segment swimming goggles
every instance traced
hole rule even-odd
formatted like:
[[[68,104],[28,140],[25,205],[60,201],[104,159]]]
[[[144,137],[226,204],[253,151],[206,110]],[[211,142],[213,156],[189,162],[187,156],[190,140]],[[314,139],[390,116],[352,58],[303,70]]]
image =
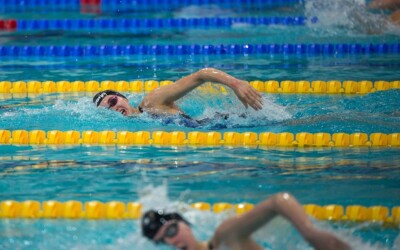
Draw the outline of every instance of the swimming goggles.
[[[170,239],[174,237],[178,234],[179,230],[179,226],[178,221],[175,221],[168,225],[163,234],[161,238],[153,241],[157,244],[165,244],[165,239],[168,238]]]
[[[110,90],[106,90],[98,93],[93,97],[93,103],[95,103],[97,107],[98,107],[103,99],[108,95],[114,95],[119,96],[125,99],[127,99],[124,95],[118,92]]]
[[[107,102],[109,106],[108,109],[110,109],[115,106],[118,102],[118,98],[117,95],[114,95],[110,97]]]

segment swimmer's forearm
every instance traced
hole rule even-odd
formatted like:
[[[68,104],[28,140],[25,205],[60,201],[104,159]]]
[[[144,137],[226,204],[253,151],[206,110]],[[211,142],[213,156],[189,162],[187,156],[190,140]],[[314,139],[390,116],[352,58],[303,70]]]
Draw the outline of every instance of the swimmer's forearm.
[[[255,231],[260,227],[264,225],[270,220],[277,215],[279,215],[285,218],[291,222],[297,229],[303,237],[307,239],[313,231],[314,227],[304,210],[304,209],[299,203],[291,194],[287,193],[280,193],[275,195],[263,202],[258,205],[253,209],[255,211],[250,211],[250,216],[254,217],[256,222],[258,223],[254,223],[254,227],[249,229],[252,231],[250,234]],[[251,215],[252,212],[255,215]]]
[[[268,223],[273,218],[278,215],[280,215],[290,221],[299,231],[304,238],[309,239],[310,236],[314,228],[303,208],[294,197],[287,193],[279,193],[269,198],[255,206],[252,210],[240,216],[228,220],[219,227],[216,234],[217,240],[221,240],[223,241],[228,238],[245,239],[249,237],[260,228]]]
[[[293,226],[297,229],[306,241],[308,241],[316,250],[323,249],[347,250],[351,248],[346,243],[330,233],[315,228],[305,212],[304,209],[293,196],[288,193],[279,193],[257,205],[250,211],[240,216],[229,219],[222,223],[218,228],[212,240],[215,244],[234,242],[246,240],[257,230],[268,223],[273,218],[278,215],[282,216],[291,222]]]
[[[256,110],[256,111],[262,109],[263,104],[261,99],[262,97],[260,93],[256,90],[246,81],[241,80],[234,77],[226,73],[216,69],[210,68],[206,68],[198,72],[197,81],[201,83],[208,82],[215,82],[220,83],[232,89],[238,98],[246,108],[249,106]]]
[[[224,85],[233,89],[239,84],[240,84],[240,80],[220,70],[213,68],[204,68],[176,82],[176,87],[180,87],[185,90],[185,94],[196,88],[204,83],[209,82],[219,83]]]
[[[288,220],[293,224],[303,237],[307,241],[316,249],[318,250],[322,249],[327,250],[333,249],[338,250],[350,250],[351,248],[348,244],[337,237],[331,233],[321,230],[317,229],[310,220],[304,209],[295,198],[291,195],[287,193],[282,193],[273,197],[273,208],[275,212]]]
[[[229,87],[234,89],[237,84],[239,84],[239,80],[219,70],[212,68],[205,68],[192,74],[182,78],[178,80],[173,84],[161,87],[153,91],[149,96],[150,102],[154,104],[170,104],[186,95],[188,93],[202,84],[209,81],[213,82],[217,82],[225,85]]]
[[[199,74],[198,76],[201,83],[207,82],[211,82],[220,83],[233,89],[234,89],[236,85],[240,84],[240,81],[236,78],[222,71],[212,68],[206,68],[196,72]]]

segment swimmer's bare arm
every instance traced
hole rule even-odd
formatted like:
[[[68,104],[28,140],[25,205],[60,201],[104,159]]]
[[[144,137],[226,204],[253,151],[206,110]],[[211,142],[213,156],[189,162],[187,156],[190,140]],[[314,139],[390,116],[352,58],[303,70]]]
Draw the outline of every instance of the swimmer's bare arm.
[[[370,8],[379,9],[390,9],[394,10],[400,8],[400,0],[373,0],[369,5]]]
[[[161,87],[151,92],[143,101],[143,106],[149,108],[166,106],[170,107],[174,106],[174,102],[184,96],[197,87],[206,82],[213,82],[220,83],[232,89],[245,107],[251,106],[253,109],[257,110],[262,109],[261,94],[254,89],[248,82],[240,80],[228,74],[213,68],[205,68],[185,77],[184,77],[172,84]]]
[[[306,240],[316,249],[337,250],[350,248],[347,244],[332,234],[315,228],[302,207],[294,197],[288,193],[279,193],[257,205],[249,212],[239,216],[231,218],[223,222],[218,228],[211,242],[216,246],[222,244],[230,245],[230,243],[235,244],[246,241],[250,238],[251,234],[264,225],[277,215],[281,215],[293,224],[304,238]]]

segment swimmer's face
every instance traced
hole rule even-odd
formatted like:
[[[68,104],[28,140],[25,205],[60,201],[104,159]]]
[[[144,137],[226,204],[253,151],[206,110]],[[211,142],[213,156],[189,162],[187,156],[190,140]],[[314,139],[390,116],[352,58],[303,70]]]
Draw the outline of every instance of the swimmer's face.
[[[99,105],[100,106],[108,108],[118,112],[125,116],[128,116],[134,114],[133,109],[129,103],[128,100],[120,96],[114,95],[107,95],[101,102]]]
[[[192,250],[196,249],[196,240],[193,235],[190,227],[185,223],[181,221],[171,220],[166,223],[160,228],[156,234],[153,239],[156,242],[162,242],[169,245],[173,246],[177,249]]]

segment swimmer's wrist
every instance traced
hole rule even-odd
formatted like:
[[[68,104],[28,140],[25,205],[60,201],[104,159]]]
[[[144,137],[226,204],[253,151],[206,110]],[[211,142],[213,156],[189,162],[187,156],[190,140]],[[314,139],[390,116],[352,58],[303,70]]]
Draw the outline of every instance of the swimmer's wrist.
[[[235,90],[235,89],[239,88],[238,87],[241,83],[242,82],[238,79],[234,78],[231,82],[230,80],[230,86],[228,86]]]

